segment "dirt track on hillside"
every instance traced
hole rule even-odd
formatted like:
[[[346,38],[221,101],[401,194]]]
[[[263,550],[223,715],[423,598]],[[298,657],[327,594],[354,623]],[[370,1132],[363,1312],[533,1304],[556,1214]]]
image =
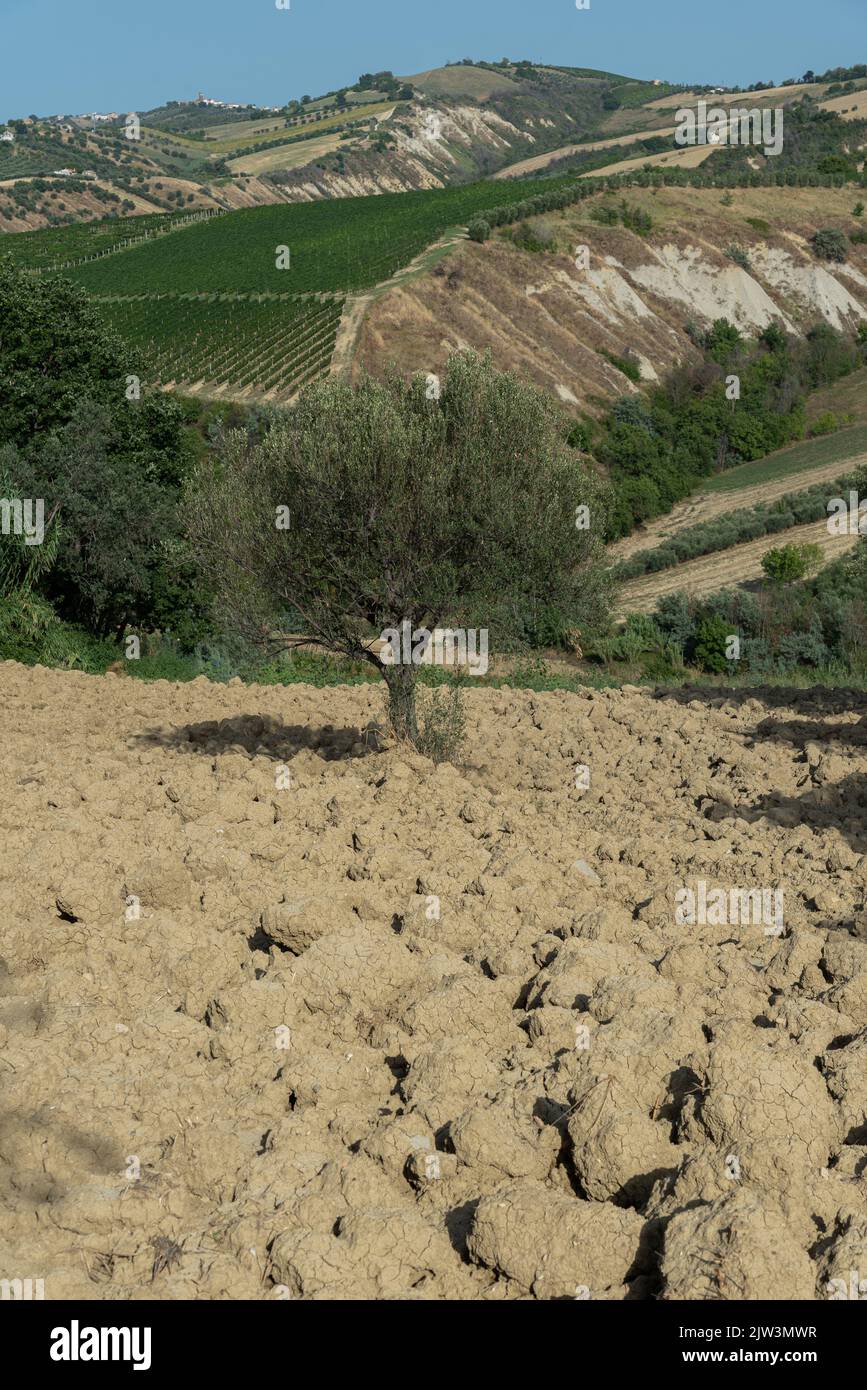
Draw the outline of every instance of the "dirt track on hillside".
[[[467,766],[439,766],[363,734],[379,710],[379,690],[146,684],[1,664],[0,866],[0,1277],[44,1278],[46,1298],[824,1299],[830,1281],[867,1268],[867,918],[867,703],[863,694],[722,694],[470,692]],[[784,890],[784,935],[764,921],[678,926],[675,893],[704,879],[711,888]]]
[[[610,148],[626,146],[645,139],[673,136],[675,132],[675,126],[647,129],[589,142],[568,144],[547,152],[518,161],[494,173],[492,177],[499,180],[521,176],[538,171],[558,160],[575,154],[593,152]]]

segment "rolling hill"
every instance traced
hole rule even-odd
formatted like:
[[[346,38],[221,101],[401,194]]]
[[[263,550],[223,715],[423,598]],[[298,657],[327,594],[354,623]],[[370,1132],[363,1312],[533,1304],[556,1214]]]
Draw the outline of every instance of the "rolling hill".
[[[141,216],[178,207],[229,208],[446,187],[486,177],[536,174],[552,165],[555,173],[619,166],[628,173],[631,160],[669,163],[675,153],[673,116],[679,105],[701,99],[748,107],[773,101],[796,116],[802,107],[831,121],[821,132],[825,152],[856,164],[866,128],[864,105],[867,80],[860,76],[846,84],[824,80],[750,92],[717,92],[589,69],[506,61],[457,63],[398,79],[385,72],[359,85],[274,111],[252,106],[235,110],[176,101],[140,114],[141,139],[125,140],[122,121],[91,128],[80,119],[17,122],[15,142],[0,145],[0,233],[97,219],[101,210],[123,216]],[[799,130],[779,167],[800,167],[804,158],[804,132]],[[746,165],[751,151],[716,151],[725,169]]]

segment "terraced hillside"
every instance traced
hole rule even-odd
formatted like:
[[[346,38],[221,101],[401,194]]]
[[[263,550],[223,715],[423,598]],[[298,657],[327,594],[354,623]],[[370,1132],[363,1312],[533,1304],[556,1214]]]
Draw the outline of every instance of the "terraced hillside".
[[[845,554],[859,543],[858,535],[830,535],[825,520],[790,529],[772,538],[766,537],[730,548],[624,584],[619,599],[619,607],[622,614],[630,612],[651,612],[662,596],[682,591],[693,597],[699,597],[756,582],[763,577],[762,560],[770,549],[783,545],[816,545],[821,549],[823,565]]]
[[[763,577],[762,560],[769,550],[785,545],[817,545],[821,553],[820,567],[840,557],[859,543],[859,534],[829,532],[827,502],[837,496],[848,502],[852,487],[863,497],[863,471],[867,465],[867,426],[859,425],[827,437],[809,441],[719,475],[667,515],[657,519],[609,547],[608,556],[614,562],[646,563],[645,557],[679,537],[688,537],[694,546],[703,526],[715,521],[720,522],[709,542],[719,546],[708,553],[626,579],[619,591],[619,612],[651,612],[661,597],[681,591],[698,598],[725,589],[752,585]],[[786,519],[780,526],[741,543],[733,543],[726,532],[733,521],[774,507],[775,503]],[[810,522],[792,524],[801,501],[814,494],[816,501]]]
[[[58,269],[88,290],[104,317],[130,346],[130,372],[154,383],[178,386],[194,394],[284,402],[309,382],[329,371],[347,294],[367,291],[413,262],[455,224],[464,225],[478,212],[523,198],[523,189],[486,182],[453,189],[252,209],[224,215],[201,214],[144,219],[132,229],[118,221],[30,234],[12,240],[14,262],[38,274]],[[551,190],[566,186],[569,179],[548,180]]]
[[[626,559],[638,552],[657,545],[687,528],[730,512],[772,502],[820,483],[833,480],[846,471],[867,465],[867,427],[862,425],[842,430],[826,437],[797,444],[751,463],[744,464],[709,479],[702,488],[666,515],[658,517],[609,547],[608,555],[618,560]]]

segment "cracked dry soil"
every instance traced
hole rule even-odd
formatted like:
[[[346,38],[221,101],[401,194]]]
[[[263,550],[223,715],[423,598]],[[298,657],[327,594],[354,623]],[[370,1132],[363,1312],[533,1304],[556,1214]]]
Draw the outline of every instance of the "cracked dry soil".
[[[263,1299],[822,1299],[855,1268],[867,1276],[867,738],[863,692],[728,691],[547,693],[472,690],[464,765],[439,765],[362,735],[382,707],[378,689],[151,684],[0,664],[3,751],[0,780],[0,1277],[43,1277],[46,1298]],[[774,937],[759,923],[678,926],[676,893],[702,880],[711,887],[783,889],[786,931]],[[575,786],[577,765],[590,767],[590,789]]]

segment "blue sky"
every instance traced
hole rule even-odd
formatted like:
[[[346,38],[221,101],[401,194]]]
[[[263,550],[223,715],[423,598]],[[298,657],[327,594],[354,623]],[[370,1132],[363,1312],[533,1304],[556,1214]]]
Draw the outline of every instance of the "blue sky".
[[[275,103],[353,83],[362,71],[389,68],[401,76],[467,56],[495,59],[505,56],[607,69],[645,77],[732,85],[801,75],[806,70],[867,61],[867,0],[590,0],[590,10],[577,11],[574,0],[290,0],[291,10],[278,10],[276,0],[0,0],[0,118],[95,110],[146,110],[167,99],[191,97],[199,90],[224,100]]]

